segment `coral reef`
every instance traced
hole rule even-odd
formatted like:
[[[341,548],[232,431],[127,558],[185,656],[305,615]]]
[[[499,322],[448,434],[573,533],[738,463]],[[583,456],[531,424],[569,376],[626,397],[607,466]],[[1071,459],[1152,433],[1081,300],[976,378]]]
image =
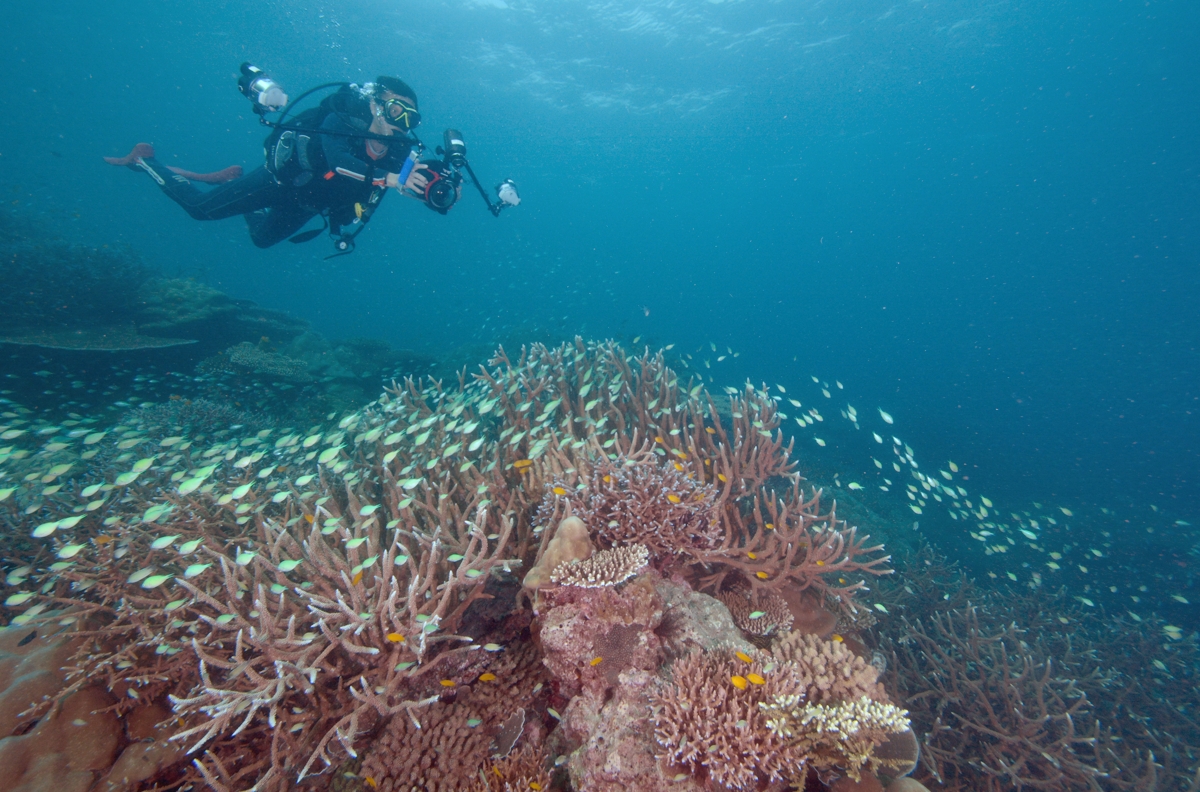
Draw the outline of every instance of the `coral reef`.
[[[369,786],[406,791],[418,781],[448,789],[549,782],[549,751],[560,755],[578,789],[683,788],[657,759],[648,701],[663,687],[663,663],[701,650],[732,664],[728,652],[754,653],[717,600],[694,591],[742,592],[750,604],[816,592],[852,614],[855,592],[888,561],[793,474],[771,398],[751,388],[733,396],[725,418],[699,383],[682,383],[660,355],[629,356],[614,343],[576,343],[553,349],[534,345],[514,362],[503,352],[455,387],[407,378],[371,404],[309,428],[200,431],[201,421],[184,424],[182,407],[126,425],[45,430],[5,424],[14,442],[0,462],[13,485],[0,490],[0,515],[19,532],[10,545],[24,558],[8,572],[12,623],[42,630],[53,624],[75,641],[62,684],[27,716],[48,724],[76,695],[104,694],[112,717],[127,724],[137,711],[165,713],[148,742],[109,771],[149,785],[275,792],[350,772]],[[629,519],[634,541],[610,546],[601,528],[568,518],[588,505]],[[798,690],[821,683],[786,670],[816,660],[797,648],[797,659],[747,672]],[[656,515],[702,532],[705,538],[655,553]],[[520,603],[518,574],[527,569],[540,599],[536,617]],[[759,710],[759,739],[773,739]],[[281,355],[261,343],[255,352]]]
[[[975,586],[952,565],[926,551],[905,566],[905,586],[885,593],[905,615],[880,625],[880,648],[888,657],[888,677],[900,703],[908,709],[922,748],[917,777],[931,789],[997,791],[1018,788],[1069,790],[1192,790],[1200,788],[1200,762],[1195,727],[1188,713],[1200,705],[1197,683],[1200,649],[1194,635],[1171,644],[1163,643],[1160,619],[1131,620],[1081,609],[1067,593],[1030,589],[1000,595]]]

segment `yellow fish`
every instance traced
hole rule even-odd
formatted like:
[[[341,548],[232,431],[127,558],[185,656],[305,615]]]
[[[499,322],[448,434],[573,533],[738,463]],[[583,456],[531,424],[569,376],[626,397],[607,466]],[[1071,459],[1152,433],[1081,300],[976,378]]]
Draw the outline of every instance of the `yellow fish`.
[[[668,494],[667,498],[671,503],[676,504],[680,504],[682,499],[677,495],[673,494]]]
[[[744,690],[746,689],[748,683],[746,678],[738,675],[732,675],[731,680],[732,684],[739,689]]]
[[[479,678],[480,681],[487,682],[493,681],[497,679],[496,675],[489,672],[480,675]]]
[[[589,664],[594,667],[602,662],[603,658],[600,656],[596,656],[591,660]]]

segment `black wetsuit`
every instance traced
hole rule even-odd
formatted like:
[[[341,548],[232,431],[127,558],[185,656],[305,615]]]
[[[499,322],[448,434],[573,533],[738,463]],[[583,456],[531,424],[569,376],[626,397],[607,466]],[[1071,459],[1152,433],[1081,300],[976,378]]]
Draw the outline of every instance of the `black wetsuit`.
[[[355,203],[366,205],[374,191],[385,189],[373,184],[390,172],[399,173],[411,147],[402,136],[388,142],[388,152],[377,160],[367,154],[366,139],[328,134],[316,135],[324,162],[311,162],[315,171],[303,185],[281,184],[267,168],[260,167],[234,180],[208,190],[200,190],[187,179],[174,173],[152,157],[143,159],[144,166],[159,183],[164,192],[197,220],[215,220],[244,214],[253,244],[266,249],[292,235],[318,214],[327,214],[333,234],[356,220]],[[369,104],[365,99],[340,95],[339,110],[329,113],[320,124],[320,129],[335,132],[366,132],[370,121]]]

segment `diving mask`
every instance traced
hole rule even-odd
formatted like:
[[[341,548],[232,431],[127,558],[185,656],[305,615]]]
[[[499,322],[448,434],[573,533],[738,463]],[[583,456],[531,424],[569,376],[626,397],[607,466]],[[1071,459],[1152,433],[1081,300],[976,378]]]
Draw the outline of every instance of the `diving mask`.
[[[416,108],[401,99],[394,98],[382,101],[381,105],[383,117],[391,125],[400,127],[407,131],[413,130],[420,124],[421,116]]]

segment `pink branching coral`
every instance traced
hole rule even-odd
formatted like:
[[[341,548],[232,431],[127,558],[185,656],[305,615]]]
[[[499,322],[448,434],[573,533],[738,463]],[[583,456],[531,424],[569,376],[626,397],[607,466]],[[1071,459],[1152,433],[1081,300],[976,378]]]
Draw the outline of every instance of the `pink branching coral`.
[[[877,680],[878,671],[838,643],[793,633],[772,653],[759,652],[757,657],[741,653],[694,653],[674,663],[671,682],[658,692],[652,702],[659,757],[731,790],[751,790],[768,781],[801,782],[810,766],[825,775],[843,772],[857,779],[863,766],[873,769],[886,761],[873,756],[873,748],[909,726],[904,713],[890,704]]]
[[[708,778],[725,788],[737,790],[756,790],[762,782],[802,779],[806,770],[801,757],[788,754],[785,740],[768,729],[766,716],[759,705],[795,690],[795,679],[788,673],[764,674],[764,663],[756,659],[747,663],[727,653],[694,653],[678,660],[672,665],[672,680],[651,701],[659,757],[699,778]]]
[[[501,351],[477,380],[489,390],[494,411],[502,410],[518,450],[527,446],[527,492],[537,481],[545,493],[537,520],[551,526],[570,514],[581,515],[602,546],[633,542],[647,545],[657,566],[679,565],[691,571],[705,590],[715,592],[746,584],[756,605],[759,592],[814,589],[853,610],[853,593],[865,586],[863,576],[886,574],[888,559],[836,515],[836,503],[823,512],[820,491],[806,495],[784,444],[776,404],[769,396],[750,387],[731,396],[726,418],[700,384],[683,385],[660,354],[629,358],[613,343],[586,345],[580,342],[553,350],[534,345],[515,362]]]
[[[605,458],[597,460],[591,476],[591,484],[572,505],[573,510],[594,532],[602,546],[613,547],[635,542],[647,545],[656,559],[671,560],[688,549],[705,550],[719,545],[720,534],[715,505],[717,490],[683,471],[683,464],[663,462],[651,457],[641,464],[617,464]]]

